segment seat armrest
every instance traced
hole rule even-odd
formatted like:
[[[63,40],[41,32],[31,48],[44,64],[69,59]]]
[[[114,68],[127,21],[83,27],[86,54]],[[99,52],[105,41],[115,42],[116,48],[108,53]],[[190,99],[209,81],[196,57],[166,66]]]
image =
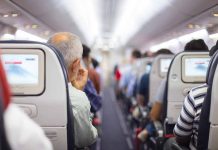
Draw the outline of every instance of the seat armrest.
[[[163,127],[160,121],[155,121],[153,122],[155,129],[156,133],[158,137],[163,137],[164,133]]]

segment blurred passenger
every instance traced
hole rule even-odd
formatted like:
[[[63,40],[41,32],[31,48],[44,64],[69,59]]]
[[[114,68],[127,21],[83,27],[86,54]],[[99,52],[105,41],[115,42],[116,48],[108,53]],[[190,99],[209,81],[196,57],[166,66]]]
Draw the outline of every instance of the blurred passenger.
[[[127,92],[127,89],[129,84],[134,76],[132,73],[132,69],[131,68],[132,66],[124,73],[123,74],[120,80],[119,85],[119,89],[125,93]],[[141,58],[141,52],[138,50],[134,50],[131,55],[130,61],[130,65],[132,65],[139,59]]]
[[[46,136],[43,131],[41,127],[39,126],[34,122],[19,108],[14,104],[10,103],[10,93],[9,88],[3,68],[2,64],[0,62],[0,94],[1,106],[0,104],[1,110],[5,112],[4,113],[3,118],[1,118],[1,124],[2,122],[1,131],[1,138],[0,138],[3,143],[0,143],[0,149],[5,150],[5,149],[22,150],[40,150],[38,149],[47,150],[53,150],[52,145],[50,141]]]
[[[121,73],[119,69],[119,66],[117,65],[115,65],[114,69],[114,73],[115,79],[117,83],[120,81],[121,77]]]
[[[150,114],[150,118],[152,122],[159,120],[161,115],[162,110],[162,105],[164,98],[164,90],[166,87],[166,79],[164,79],[161,84],[158,90],[156,97],[155,102],[152,107]],[[201,39],[197,40],[193,40],[187,43],[185,47],[184,51],[208,51],[208,48],[204,41]],[[148,125],[147,129],[145,128],[138,136],[139,139],[144,140],[146,139],[148,135],[152,133],[154,129],[150,127],[152,126],[150,125]],[[157,51],[156,55],[158,55],[158,53]],[[159,51],[160,54],[162,52],[160,51]]]
[[[119,66],[117,65],[115,65],[114,69],[114,73],[115,87],[115,91],[117,99],[120,99],[119,83],[119,82],[121,78],[121,73],[119,69]]]
[[[92,65],[92,59],[90,55],[91,50],[90,49],[90,48],[83,44],[83,56],[82,54],[83,61],[85,65],[88,70],[88,75],[90,79],[93,83],[96,90],[99,95],[100,92],[100,76],[95,70]]]
[[[146,73],[142,76],[138,91],[137,96],[137,101],[139,105],[144,106],[148,104],[149,94],[149,77],[150,73]],[[167,55],[169,54],[173,54],[170,50],[166,49],[160,49],[159,52],[158,50],[154,56],[157,56],[161,54]]]
[[[186,44],[185,49],[184,47],[184,51],[193,51],[191,50],[196,51],[194,50],[201,51],[205,51],[209,50],[207,45],[206,44],[203,39],[196,39],[198,40],[195,39],[193,40],[192,40]]]
[[[99,63],[96,59],[92,58],[92,64],[95,70],[99,75],[100,77],[100,91],[102,91],[103,85],[103,71]]]
[[[199,143],[197,143],[198,139],[198,130],[200,117],[203,101],[204,103],[204,99],[207,93],[207,89],[208,87],[206,83],[204,84],[199,86],[191,89],[189,93],[186,97],[181,112],[174,129],[174,133],[176,137],[176,140],[179,145],[188,147],[192,150],[196,150]],[[218,40],[216,44],[209,52],[209,55],[212,57],[218,49]],[[202,147],[199,149],[207,149],[207,147]],[[208,120],[208,118],[205,118],[205,121]]]
[[[148,135],[152,135],[152,134],[154,131],[154,127],[152,122],[159,120],[160,118],[161,113],[162,105],[164,98],[164,91],[166,84],[166,79],[163,79],[159,87],[156,95],[155,100],[149,115],[150,121],[142,131],[138,134],[138,138],[142,141],[144,141],[147,139]],[[140,105],[144,105],[148,103],[148,99],[146,99],[145,100],[146,96],[148,98],[149,90],[148,91],[149,83],[149,74],[145,74],[143,78],[142,79],[144,80],[143,83],[141,82],[141,88],[139,92],[138,102]],[[165,54],[165,55],[169,54],[173,54],[170,50],[166,49],[160,49],[159,52],[158,50],[154,56],[157,56],[161,54]],[[142,85],[144,83],[148,85]],[[144,93],[143,91],[144,88]]]
[[[96,81],[101,79],[99,77],[99,76],[95,70],[91,67],[91,59],[89,55],[90,51],[90,50],[87,46],[83,45],[83,59],[82,64],[83,62],[84,68],[85,66],[88,70],[89,77],[92,77],[92,80],[88,79],[88,80],[85,86],[84,91],[86,94],[91,104],[91,112],[93,112],[95,114],[101,108],[102,104],[102,99],[98,93],[97,94],[97,90],[95,86],[93,83],[95,82],[93,81],[98,82],[95,84],[97,84],[96,86],[100,86],[100,81]]]
[[[96,128],[92,125],[92,115],[90,111],[90,103],[86,95],[83,91],[84,88],[87,82],[87,78],[88,74],[87,70],[81,67],[80,63],[82,56],[83,50],[81,42],[79,38],[75,35],[71,33],[65,32],[61,32],[53,35],[48,41],[48,43],[55,47],[60,51],[63,56],[65,63],[66,67],[68,70],[68,81],[69,93],[72,106],[72,110],[74,115],[74,122],[75,144],[77,148],[83,148],[88,146],[92,144],[96,141],[97,137],[97,132]]]

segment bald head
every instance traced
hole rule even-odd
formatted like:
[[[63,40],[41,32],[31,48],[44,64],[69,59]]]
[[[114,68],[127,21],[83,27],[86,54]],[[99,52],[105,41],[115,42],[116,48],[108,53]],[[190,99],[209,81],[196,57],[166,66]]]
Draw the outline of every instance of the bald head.
[[[69,68],[72,63],[73,62],[78,59],[81,59],[83,50],[82,47],[81,41],[80,41],[79,37],[71,33],[67,32],[59,32],[50,37],[50,38],[47,43],[53,46],[58,49],[61,53],[63,55],[66,67]]]

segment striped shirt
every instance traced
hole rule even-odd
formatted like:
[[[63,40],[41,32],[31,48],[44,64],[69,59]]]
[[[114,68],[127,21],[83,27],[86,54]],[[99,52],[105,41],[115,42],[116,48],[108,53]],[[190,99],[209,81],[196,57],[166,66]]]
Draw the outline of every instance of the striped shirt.
[[[192,89],[191,89],[189,93],[186,97],[179,117],[174,129],[174,132],[175,136],[180,137],[182,137],[191,136],[191,140],[189,146],[191,150],[196,150],[197,144],[198,131],[200,116],[201,111],[204,98],[207,92],[207,86],[208,85],[204,84]]]

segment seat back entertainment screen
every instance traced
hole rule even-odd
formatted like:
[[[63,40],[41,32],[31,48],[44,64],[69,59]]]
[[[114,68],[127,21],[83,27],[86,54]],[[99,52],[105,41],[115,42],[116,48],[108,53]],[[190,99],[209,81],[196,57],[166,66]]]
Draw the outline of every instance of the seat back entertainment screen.
[[[38,78],[39,68],[38,62],[39,60],[38,55],[22,54],[3,54],[2,57],[4,67],[7,73],[7,77],[10,84],[13,85],[27,85],[38,84],[39,80]]]
[[[160,74],[161,76],[165,76],[167,74],[170,64],[172,60],[171,58],[161,58],[160,61]]]
[[[182,60],[182,77],[183,81],[188,82],[205,82],[207,70],[209,64],[210,58],[208,57],[192,57],[194,58],[188,57],[184,57]]]
[[[45,80],[44,82],[45,76],[44,70],[45,68],[44,58],[44,54],[41,50],[37,49],[24,49],[26,50],[18,49],[3,49],[2,51],[1,58],[5,71],[6,71],[7,79],[12,89],[12,93],[15,95],[35,95],[40,94],[43,90],[45,86],[44,87]]]

